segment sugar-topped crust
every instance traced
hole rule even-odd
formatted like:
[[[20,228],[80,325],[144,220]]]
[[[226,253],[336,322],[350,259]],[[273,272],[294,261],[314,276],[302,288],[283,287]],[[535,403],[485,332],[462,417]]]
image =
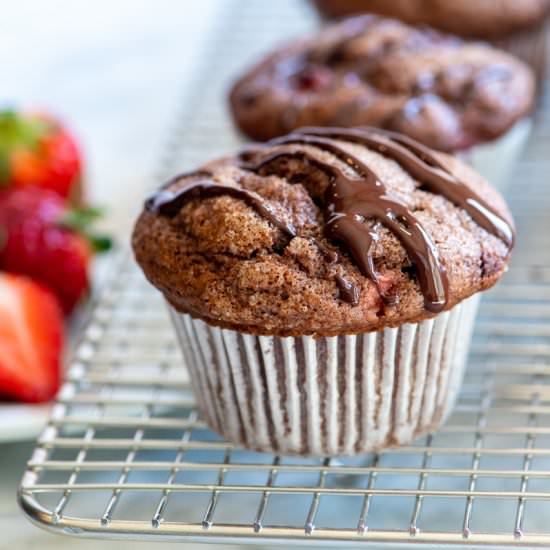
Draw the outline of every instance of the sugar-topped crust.
[[[265,170],[250,169],[269,156],[288,151],[290,146],[280,143],[252,146],[243,154],[214,161],[202,167],[199,172],[175,178],[161,192],[175,195],[207,178],[205,185],[217,185],[222,191],[210,196],[195,193],[167,214],[146,207],[137,221],[132,242],[136,258],[147,277],[178,311],[189,313],[212,324],[254,334],[283,335],[329,335],[368,332],[429,318],[436,313],[427,309],[417,270],[397,235],[373,219],[362,220],[366,227],[375,230],[378,238],[372,249],[373,264],[379,277],[378,284],[363,272],[346,246],[327,237],[323,193],[329,183],[327,176],[310,164],[305,165],[299,154]],[[385,187],[385,196],[405,206],[416,219],[434,246],[448,281],[448,295],[443,309],[449,309],[462,300],[495,284],[505,270],[510,254],[510,244],[479,225],[468,213],[441,194],[432,192],[399,163],[369,147],[344,139],[334,139],[334,145],[374,173]],[[509,226],[514,226],[503,198],[472,169],[454,158],[441,153],[433,153],[442,164]],[[294,143],[292,152],[302,153],[353,178],[360,176],[353,167],[327,150],[308,144]],[[261,201],[269,213],[267,217],[243,194],[223,193],[224,185],[243,191]],[[358,289],[357,304],[346,299],[339,277]],[[392,304],[382,300],[381,291],[396,298]]]

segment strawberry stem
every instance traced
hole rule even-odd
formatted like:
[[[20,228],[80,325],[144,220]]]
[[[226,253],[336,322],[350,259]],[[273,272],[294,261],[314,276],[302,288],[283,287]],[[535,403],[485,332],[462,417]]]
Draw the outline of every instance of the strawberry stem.
[[[70,229],[73,229],[80,232],[85,232],[89,227],[91,225],[100,219],[104,216],[104,210],[98,207],[82,206],[77,206],[73,207],[70,207],[64,214],[61,221],[61,225]]]
[[[91,231],[91,226],[104,216],[104,212],[101,208],[85,206],[86,207],[72,207],[65,211],[60,221],[61,226],[69,230],[74,231],[86,238],[96,253],[101,253],[111,249],[113,244],[112,240],[109,236],[96,234]]]
[[[113,245],[113,241],[109,236],[103,235],[86,235],[86,236],[92,247],[95,253],[103,253],[111,249]]]
[[[36,149],[38,146],[42,137],[50,131],[51,123],[36,117],[20,115],[13,110],[0,111],[0,186],[4,186],[9,183],[10,173],[10,160],[13,150],[17,148]]]

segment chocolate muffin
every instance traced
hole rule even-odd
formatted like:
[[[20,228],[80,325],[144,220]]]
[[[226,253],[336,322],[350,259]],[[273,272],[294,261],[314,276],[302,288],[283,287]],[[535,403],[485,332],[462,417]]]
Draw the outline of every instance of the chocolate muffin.
[[[541,78],[546,65],[548,17],[550,13],[550,0],[462,0],[458,1],[440,0],[313,0],[320,13],[327,18],[333,18],[368,13],[392,17],[413,25],[428,25],[439,30],[452,33],[462,37],[488,40],[518,56],[531,65]]]
[[[487,39],[507,36],[513,33],[532,28],[540,23],[550,12],[550,0],[467,0],[454,1],[444,0],[378,0],[312,0],[323,16],[331,18],[370,13],[396,18],[413,25],[425,25],[461,36]]]
[[[333,128],[305,128],[262,145],[252,145],[235,156],[213,161],[194,172],[177,176],[148,198],[133,232],[134,255],[149,281],[162,292],[170,307],[197,398],[209,425],[230,441],[253,449],[307,455],[353,454],[411,441],[414,437],[438,426],[450,411],[461,379],[479,292],[494,285],[506,269],[514,239],[512,218],[501,196],[475,172],[455,158],[431,150],[403,135],[365,127],[353,129]]]
[[[426,29],[417,29],[395,20],[371,16],[361,16],[333,25],[306,39],[281,48],[250,70],[235,83],[230,95],[230,104],[236,123],[244,133],[254,139],[263,141],[305,125],[338,126],[348,127],[368,125],[403,133],[433,148],[448,152],[466,150],[475,145],[492,141],[502,136],[530,111],[534,100],[534,78],[529,68],[511,56],[482,44],[465,42],[458,38]]]

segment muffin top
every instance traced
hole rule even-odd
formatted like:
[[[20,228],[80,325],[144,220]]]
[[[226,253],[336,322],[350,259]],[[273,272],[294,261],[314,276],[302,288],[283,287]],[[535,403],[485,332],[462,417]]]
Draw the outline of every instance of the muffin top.
[[[148,198],[132,234],[135,256],[146,275],[175,309],[202,319],[211,324],[253,334],[276,335],[330,335],[366,332],[426,319],[493,285],[505,270],[514,240],[512,219],[502,197],[473,170],[453,157],[435,152],[402,135],[365,127],[353,129],[331,128],[305,128],[262,145],[252,145],[235,156],[210,162],[195,172],[177,176]]]
[[[462,36],[489,39],[504,37],[515,32],[525,30],[538,24],[550,12],[550,0],[396,0],[313,0],[319,11],[326,17],[339,17],[366,12],[398,18],[413,25],[425,24],[441,30]]]
[[[433,148],[448,152],[466,149],[478,143],[492,140],[503,134],[532,108],[535,91],[534,77],[530,69],[516,58],[484,44],[465,42],[458,38],[427,29],[417,29],[395,20],[371,16],[359,16],[333,25],[302,41],[283,47],[246,73],[234,86],[230,95],[230,103],[235,120],[241,130],[253,139],[263,141],[307,125],[350,127],[368,125],[403,133]]]

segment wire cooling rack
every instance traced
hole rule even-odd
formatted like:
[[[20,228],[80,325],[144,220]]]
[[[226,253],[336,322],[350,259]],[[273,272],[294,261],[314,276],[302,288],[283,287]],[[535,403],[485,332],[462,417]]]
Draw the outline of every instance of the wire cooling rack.
[[[350,544],[385,543],[386,547],[403,543],[530,546],[550,545],[550,276],[547,211],[550,204],[550,190],[544,176],[550,173],[550,102],[546,98],[530,143],[507,194],[515,212],[520,238],[513,267],[503,283],[486,296],[477,328],[469,368],[457,407],[446,426],[412,445],[352,459],[310,460],[256,453],[232,447],[206,428],[195,409],[185,370],[161,298],[147,285],[127,254],[119,259],[109,283],[96,302],[69,366],[67,379],[22,480],[19,497],[22,508],[36,524],[58,532],[94,537],[271,543]],[[314,19],[307,5],[291,0],[272,2],[228,2],[203,54],[206,65],[177,120],[158,179],[239,145],[224,110],[224,94],[227,83],[254,52],[314,25]]]

